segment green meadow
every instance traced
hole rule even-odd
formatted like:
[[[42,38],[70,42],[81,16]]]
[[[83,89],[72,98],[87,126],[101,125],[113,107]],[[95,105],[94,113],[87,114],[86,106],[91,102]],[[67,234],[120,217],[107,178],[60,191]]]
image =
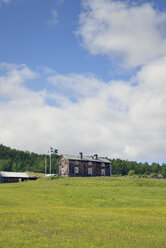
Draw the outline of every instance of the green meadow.
[[[150,179],[112,178],[97,177],[97,178],[67,178],[47,179],[11,184],[0,184],[0,247],[5,248],[52,248],[71,247],[80,248],[84,247],[93,248],[99,247],[106,248],[118,247],[127,248],[161,248],[166,248],[166,180]]]

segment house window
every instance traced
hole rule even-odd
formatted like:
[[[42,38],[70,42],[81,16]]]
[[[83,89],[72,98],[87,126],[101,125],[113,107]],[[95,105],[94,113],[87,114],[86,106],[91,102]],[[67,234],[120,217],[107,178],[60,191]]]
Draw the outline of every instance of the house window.
[[[101,165],[101,167],[105,167],[105,163],[102,162]]]
[[[88,175],[92,175],[92,168],[88,168]]]
[[[77,174],[79,173],[79,168],[78,167],[74,167],[74,173]]]
[[[105,176],[105,169],[101,169],[101,175],[104,176]]]
[[[91,160],[90,162],[89,160],[88,165],[91,166],[92,164]]]
[[[63,176],[65,173],[65,169],[63,168],[61,170]]]
[[[75,161],[75,165],[78,165],[78,161]]]

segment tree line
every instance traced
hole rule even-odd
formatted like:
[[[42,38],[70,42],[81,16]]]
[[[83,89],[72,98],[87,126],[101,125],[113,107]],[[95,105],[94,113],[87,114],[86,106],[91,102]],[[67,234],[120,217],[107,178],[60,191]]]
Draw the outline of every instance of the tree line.
[[[1,143],[0,148],[0,171],[5,171],[22,172],[27,171],[39,173],[44,173],[45,171],[45,157],[46,155],[47,163],[47,173],[51,173],[49,171],[49,155],[35,153],[26,151],[27,152],[17,150],[3,145]],[[160,174],[164,177],[166,178],[166,165],[164,162],[161,166],[159,163],[155,163],[155,162],[150,165],[146,162],[144,163],[139,163],[135,161],[131,161],[118,159],[114,159],[110,160],[112,163],[112,174],[115,175],[123,175],[121,176],[128,175],[129,171],[134,171],[135,174],[140,175],[149,175],[152,173]],[[58,161],[60,157],[60,156],[56,154],[52,154],[51,158],[52,162],[52,173],[58,174]]]
[[[138,175],[149,175],[153,173],[160,175],[162,175],[165,179],[166,177],[166,165],[164,162],[161,166],[159,163],[154,162],[150,165],[147,163],[149,162],[139,163],[135,161],[131,161],[118,159],[113,159],[111,160],[112,164],[112,174],[123,175],[121,176],[127,175],[131,171]]]
[[[39,173],[44,173],[45,171],[45,158],[46,156],[47,166],[47,173],[50,173],[49,168],[49,155],[35,153],[26,151],[27,152],[16,150],[17,149],[12,149],[1,144],[0,147],[0,171],[4,171],[21,172],[27,171]],[[58,171],[58,160],[60,156],[56,154],[52,154],[51,157],[52,173],[57,173]]]

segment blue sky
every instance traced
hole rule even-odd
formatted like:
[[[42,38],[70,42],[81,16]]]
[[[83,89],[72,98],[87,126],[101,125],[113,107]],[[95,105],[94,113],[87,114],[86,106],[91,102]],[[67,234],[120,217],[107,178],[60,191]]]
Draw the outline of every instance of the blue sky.
[[[157,161],[161,163],[165,161],[166,132],[165,128],[166,114],[165,100],[166,38],[166,1],[155,2],[142,0],[138,1],[94,0],[42,0],[0,0],[0,120],[0,137],[1,143],[15,148],[43,153],[52,145],[59,149],[60,153],[71,153],[75,154],[81,151],[87,154],[99,153],[100,156],[117,157],[131,160],[144,161]]]
[[[51,0],[47,1],[33,0],[26,1],[26,0],[14,0],[7,4],[2,6],[0,10],[0,20],[1,42],[0,52],[1,56],[1,60],[9,63],[26,64],[32,68],[47,67],[54,69],[59,73],[84,73],[89,72],[94,73],[98,76],[106,80],[110,80],[111,77],[116,78],[127,78],[131,75],[131,71],[113,72],[117,69],[114,65],[114,61],[110,61],[106,56],[99,55],[95,56],[91,55],[88,51],[81,46],[81,38],[75,35],[78,25],[79,19],[79,15],[81,11],[81,1],[71,0],[70,1],[64,0],[65,1]],[[162,10],[166,9],[166,3],[163,1],[157,1],[156,7]],[[56,10],[58,14],[57,20],[57,24],[53,24],[52,10]],[[147,1],[136,1],[141,3]]]
[[[72,72],[77,73],[91,72],[108,79],[109,77],[109,63],[108,59],[102,56],[93,56],[80,46],[81,41],[75,34],[78,25],[79,15],[81,8],[81,2],[72,0],[70,1],[59,2],[55,0],[53,1],[47,1],[32,0],[28,1],[14,1],[0,9],[0,19],[1,41],[1,48],[0,52],[2,61],[5,61],[11,63],[25,63],[34,68],[41,67],[49,67],[61,73],[68,73]],[[53,24],[53,17],[51,11],[54,10],[58,11],[57,24]]]

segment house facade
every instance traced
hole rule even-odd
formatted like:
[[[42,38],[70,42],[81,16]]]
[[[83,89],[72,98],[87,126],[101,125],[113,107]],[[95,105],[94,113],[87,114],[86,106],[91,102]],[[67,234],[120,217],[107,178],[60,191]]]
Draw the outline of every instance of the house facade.
[[[100,158],[96,153],[94,156],[83,156],[83,153],[79,153],[79,155],[78,156],[72,155],[62,155],[58,163],[58,172],[59,176],[111,176],[111,163],[108,159],[104,158]]]

